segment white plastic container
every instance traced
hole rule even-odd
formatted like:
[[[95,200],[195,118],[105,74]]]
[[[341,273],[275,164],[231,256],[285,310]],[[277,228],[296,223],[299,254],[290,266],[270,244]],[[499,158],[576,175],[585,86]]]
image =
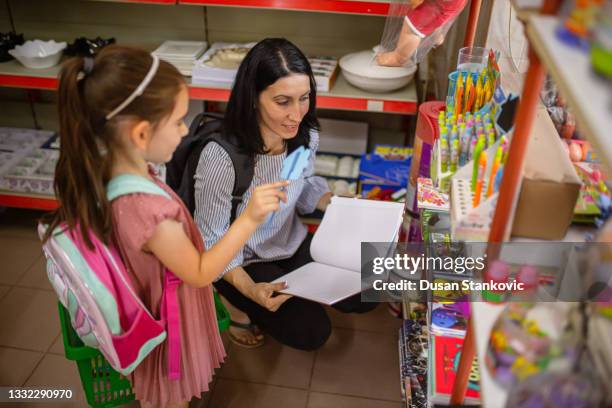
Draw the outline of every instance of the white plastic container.
[[[66,42],[62,42],[36,40],[32,41],[26,41],[23,45],[19,45],[7,52],[14,57],[27,68],[40,69],[49,68],[58,64],[62,56],[62,52],[66,47]]]

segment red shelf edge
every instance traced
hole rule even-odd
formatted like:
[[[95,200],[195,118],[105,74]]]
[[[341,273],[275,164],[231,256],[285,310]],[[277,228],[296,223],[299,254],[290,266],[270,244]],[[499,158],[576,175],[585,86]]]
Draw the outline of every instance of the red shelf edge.
[[[31,89],[56,90],[58,86],[58,78],[49,78],[13,75],[0,74],[0,86],[13,87]],[[317,97],[317,108],[337,109],[363,111],[368,111],[368,98],[364,98],[342,97],[321,95]],[[228,101],[231,91],[227,89],[208,88],[195,86],[189,86],[189,92],[190,98],[197,100],[204,100],[222,102]],[[417,110],[417,102],[389,101],[382,100],[383,104],[382,112],[410,115],[415,114]]]
[[[352,14],[358,14],[384,16],[388,15],[389,3],[370,2],[362,1],[330,0],[179,0],[177,4],[193,5],[216,6],[256,8],[277,9],[303,11],[328,12]]]
[[[0,86],[32,89],[53,90],[57,90],[59,82],[57,78],[51,78],[4,74],[0,74]]]
[[[107,1],[119,3],[131,3],[146,4],[167,5],[175,5],[177,4],[177,0],[104,0]]]
[[[54,210],[59,207],[59,202],[53,198],[46,198],[32,197],[17,195],[12,195],[9,193],[0,193],[0,206],[41,210],[49,211]]]

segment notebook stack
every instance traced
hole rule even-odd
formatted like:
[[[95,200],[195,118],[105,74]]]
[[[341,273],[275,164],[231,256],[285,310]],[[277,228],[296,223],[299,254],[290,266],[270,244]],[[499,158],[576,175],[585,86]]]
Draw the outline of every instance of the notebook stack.
[[[153,54],[175,66],[181,74],[191,77],[192,75],[193,68],[196,61],[204,52],[207,48],[207,43],[198,41],[164,41],[153,53]]]

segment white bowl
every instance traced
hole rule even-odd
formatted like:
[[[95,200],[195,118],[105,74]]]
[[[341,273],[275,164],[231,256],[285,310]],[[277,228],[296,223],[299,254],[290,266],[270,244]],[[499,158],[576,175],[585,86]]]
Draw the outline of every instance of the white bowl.
[[[62,51],[66,48],[66,42],[62,42],[34,40],[35,41],[27,41],[22,45],[18,45],[13,49],[8,51],[9,53],[25,66],[29,68],[40,69],[52,67],[58,64],[62,55]]]
[[[375,54],[372,50],[360,51],[362,52],[352,53],[344,56],[340,59],[339,64],[342,70],[344,76],[348,82],[357,87],[372,92],[390,92],[406,86],[413,78],[417,68],[415,65],[408,68],[402,67],[388,67],[380,66],[376,63]]]

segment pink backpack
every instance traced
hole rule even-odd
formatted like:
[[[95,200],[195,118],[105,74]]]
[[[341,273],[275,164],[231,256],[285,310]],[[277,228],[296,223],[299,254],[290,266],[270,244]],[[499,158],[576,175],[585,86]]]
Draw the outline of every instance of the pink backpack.
[[[132,289],[125,267],[115,247],[106,245],[96,238],[94,234],[88,234],[94,246],[93,251],[87,247],[79,228],[68,229],[66,225],[59,225],[42,248],[47,259],[47,271],[48,277],[62,304],[69,312],[72,326],[85,344],[100,350],[113,368],[124,375],[130,374],[150,352],[167,338],[168,344],[168,373],[170,380],[180,379],[180,320],[177,290],[181,281],[169,271],[165,272],[161,319],[156,321]],[[133,175],[121,175],[111,180],[108,186],[107,195],[110,201],[123,195],[138,193],[160,195],[170,198],[168,193],[148,179]],[[47,226],[39,225],[39,236],[43,236]]]

